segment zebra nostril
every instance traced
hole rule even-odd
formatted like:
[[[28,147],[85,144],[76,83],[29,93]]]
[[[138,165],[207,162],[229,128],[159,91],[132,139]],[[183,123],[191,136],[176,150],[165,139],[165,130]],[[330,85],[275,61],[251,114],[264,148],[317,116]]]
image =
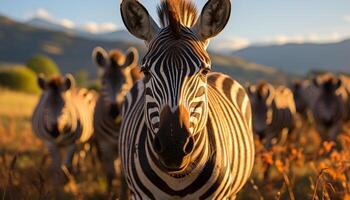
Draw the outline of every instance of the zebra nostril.
[[[156,136],[154,139],[153,143],[153,147],[157,154],[158,152],[158,154],[162,153],[163,150],[161,142],[159,138],[159,137]]]
[[[190,154],[193,150],[194,146],[194,139],[193,137],[189,137],[187,140],[186,145],[185,143],[184,148],[183,150],[185,154],[186,155]]]

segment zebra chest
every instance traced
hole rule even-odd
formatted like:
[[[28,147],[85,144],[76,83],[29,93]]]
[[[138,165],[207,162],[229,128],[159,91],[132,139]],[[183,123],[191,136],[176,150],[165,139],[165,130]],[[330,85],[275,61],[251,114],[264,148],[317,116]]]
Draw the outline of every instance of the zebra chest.
[[[143,198],[148,197],[151,199],[211,199],[214,197],[222,195],[221,197],[232,196],[232,191],[230,186],[230,182],[232,179],[232,168],[228,163],[223,161],[221,156],[216,156],[222,154],[222,152],[218,154],[210,149],[204,149],[195,166],[191,172],[178,175],[171,174],[163,170],[158,161],[157,158],[152,155],[149,142],[148,141],[146,125],[143,125],[139,134],[134,135],[134,141],[130,138],[131,144],[130,142],[126,152],[130,152],[127,160],[127,169],[126,171],[129,184],[134,194]]]

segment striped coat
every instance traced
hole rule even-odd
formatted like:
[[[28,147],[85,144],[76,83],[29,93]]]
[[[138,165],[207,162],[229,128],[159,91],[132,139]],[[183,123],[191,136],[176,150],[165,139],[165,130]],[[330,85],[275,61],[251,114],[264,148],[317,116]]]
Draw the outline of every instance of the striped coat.
[[[203,137],[201,151],[196,152],[198,159],[194,162],[189,171],[179,175],[173,175],[163,171],[156,160],[157,158],[149,152],[150,138],[143,114],[139,114],[144,112],[144,104],[145,98],[143,81],[138,82],[127,96],[123,111],[123,119],[120,142],[121,147],[120,150],[123,161],[123,166],[128,178],[128,183],[133,193],[135,199],[172,199],[176,198],[191,199],[223,199],[231,196],[240,190],[248,178],[253,167],[254,155],[253,139],[251,133],[251,112],[248,98],[244,90],[238,83],[227,76],[217,73],[212,73],[208,78],[208,94],[209,112],[208,121],[206,126],[202,133]]]
[[[83,144],[89,141],[93,134],[93,126],[92,122],[94,109],[96,101],[96,94],[85,89],[76,89],[74,86],[74,79],[70,74],[63,78],[59,77],[55,77],[48,81],[46,81],[43,77],[39,76],[38,81],[40,87],[43,91],[39,101],[34,111],[32,118],[32,127],[35,134],[41,139],[42,139],[48,148],[53,158],[52,165],[53,168],[56,172],[60,170],[62,164],[59,150],[63,147],[67,149],[64,163],[68,169],[72,169],[72,161],[74,153],[77,149],[79,144]]]
[[[313,117],[314,117],[317,129],[325,139],[335,140],[337,136],[342,130],[343,125],[349,116],[348,101],[349,96],[347,91],[341,79],[330,73],[326,73],[314,77],[313,82],[321,94],[316,98],[315,103],[312,108]]]
[[[292,85],[291,84],[291,89],[293,93],[296,109],[297,112],[305,119],[312,120],[312,117],[311,110],[316,101],[314,101],[318,98],[320,91],[313,85],[312,81],[308,80],[302,80],[300,81],[294,81]]]
[[[283,132],[293,130],[295,125],[295,116],[296,110],[292,92],[287,88],[283,86],[280,86],[275,89],[273,86],[267,83],[262,82],[255,86],[250,86],[248,89],[248,93],[251,101],[253,113],[253,128],[255,133],[263,140],[268,148],[271,144],[272,140],[275,138],[284,137]]]
[[[94,117],[95,140],[99,154],[100,159],[107,176],[108,189],[111,193],[113,177],[115,179],[116,173],[120,175],[120,166],[115,166],[115,162],[118,162],[118,147],[119,131],[121,119],[120,114],[121,105],[127,92],[130,90],[134,83],[143,76],[140,72],[138,61],[138,53],[135,48],[131,48],[128,50],[126,55],[117,49],[113,50],[108,53],[100,47],[96,47],[93,52],[93,59],[103,72],[101,78],[102,88],[95,108]]]
[[[122,111],[122,122],[119,146],[123,169],[132,195],[132,199],[235,199],[236,195],[248,180],[254,163],[254,146],[251,121],[251,111],[249,99],[244,89],[240,84],[223,74],[210,72],[211,68],[210,58],[206,50],[209,40],[220,32],[225,26],[229,18],[231,9],[229,0],[219,1],[212,0],[206,4],[198,20],[195,6],[188,1],[163,1],[158,8],[158,12],[162,27],[158,26],[139,2],[132,0],[124,0],[121,5],[121,11],[124,23],[130,32],[137,37],[146,41],[148,50],[142,61],[141,71],[145,74],[145,78],[137,82],[126,97]]]

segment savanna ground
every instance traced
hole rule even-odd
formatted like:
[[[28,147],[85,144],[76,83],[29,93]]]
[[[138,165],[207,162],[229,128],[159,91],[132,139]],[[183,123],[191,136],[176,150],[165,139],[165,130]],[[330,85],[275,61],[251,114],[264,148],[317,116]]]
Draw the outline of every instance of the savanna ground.
[[[292,199],[302,200],[313,199],[317,200],[326,199],[350,199],[350,130],[348,125],[338,139],[337,143],[322,141],[312,125],[304,124],[291,135],[291,141],[282,145],[274,145],[272,149],[268,151],[264,149],[262,145],[256,142],[256,161],[252,178],[245,186],[237,198],[247,200],[252,199]],[[55,197],[53,190],[57,189],[50,179],[51,175],[49,168],[50,164],[50,158],[42,142],[33,135],[30,124],[30,117],[38,98],[37,96],[14,92],[6,90],[0,90],[0,199],[51,199]],[[84,159],[80,158],[79,171],[74,176],[69,178],[60,199],[105,199],[106,182],[99,163],[94,153],[87,155]]]

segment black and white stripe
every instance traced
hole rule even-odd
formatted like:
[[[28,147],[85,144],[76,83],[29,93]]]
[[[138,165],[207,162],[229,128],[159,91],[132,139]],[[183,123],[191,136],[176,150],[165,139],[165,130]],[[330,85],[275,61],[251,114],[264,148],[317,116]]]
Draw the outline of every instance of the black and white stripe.
[[[309,80],[297,80],[292,83],[291,87],[290,87],[293,93],[296,109],[297,113],[302,116],[304,120],[312,121],[312,115],[311,110],[318,97],[320,92],[314,84]]]
[[[316,86],[319,91],[320,95],[316,98],[312,110],[313,116],[318,130],[325,139],[335,140],[337,136],[342,130],[343,124],[347,120],[349,112],[348,103],[349,96],[347,91],[341,79],[333,74],[329,73],[319,75],[315,76],[312,83]]]
[[[272,85],[261,81],[258,85],[249,86],[248,90],[248,94],[250,98],[251,103],[253,112],[253,129],[256,134],[261,138],[268,148],[273,143],[273,139],[278,137],[282,138],[289,132],[293,129],[295,125],[295,121],[294,119],[296,111],[295,105],[292,91],[284,86],[280,86],[275,89]]]
[[[234,199],[249,177],[254,164],[254,148],[251,121],[251,110],[248,97],[241,85],[224,74],[216,73],[209,73],[211,66],[210,59],[206,50],[208,39],[220,32],[225,25],[229,16],[230,6],[230,1],[209,1],[202,12],[210,17],[220,18],[220,22],[216,21],[207,28],[208,23],[202,21],[207,19],[198,19],[204,23],[193,25],[197,28],[189,29],[197,19],[192,5],[185,1],[173,2],[165,0],[159,10],[163,28],[157,28],[143,6],[136,1],[124,0],[121,5],[123,20],[130,32],[148,42],[148,51],[142,62],[142,70],[146,77],[137,83],[126,97],[122,112],[122,124],[119,145],[122,164],[133,199]],[[210,15],[222,14],[220,17]]]
[[[102,165],[107,176],[108,189],[111,193],[112,182],[116,175],[116,171],[119,176],[120,174],[120,166],[114,165],[119,163],[118,156],[118,147],[119,131],[121,119],[120,114],[121,105],[127,92],[129,92],[135,81],[141,78],[141,72],[138,77],[137,70],[139,73],[138,62],[138,51],[134,48],[130,48],[125,56],[119,49],[112,50],[108,53],[100,47],[96,47],[93,52],[93,59],[102,71],[101,82],[102,86],[98,100],[95,108],[94,117],[95,140]]]
[[[38,83],[43,91],[39,101],[34,111],[32,118],[32,127],[34,132],[39,138],[43,140],[52,156],[52,166],[55,171],[59,172],[62,164],[59,152],[60,148],[67,148],[64,164],[68,169],[72,169],[72,161],[75,150],[76,151],[79,144],[83,144],[89,141],[93,134],[93,112],[96,101],[96,94],[85,89],[76,89],[74,86],[74,80],[73,76],[68,74],[64,78],[60,77],[55,77],[48,81],[47,81],[41,76],[38,77]]]

